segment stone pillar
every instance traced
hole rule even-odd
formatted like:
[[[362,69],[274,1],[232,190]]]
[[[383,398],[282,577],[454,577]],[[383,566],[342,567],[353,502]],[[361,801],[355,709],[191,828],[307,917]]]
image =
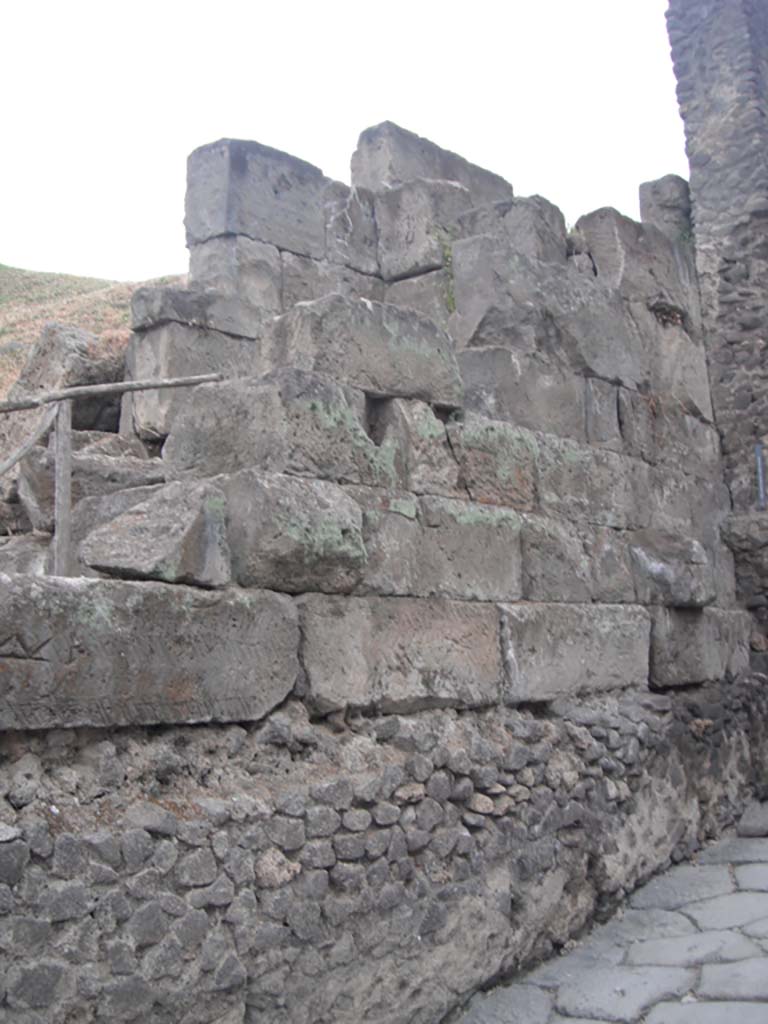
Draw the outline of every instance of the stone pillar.
[[[690,190],[713,403],[734,510],[730,525],[731,541],[735,551],[742,599],[768,621],[768,559],[768,513],[757,511],[754,443],[768,440],[768,125],[765,114],[768,97],[768,5],[765,0],[670,0],[667,21],[690,167]],[[754,645],[768,651],[765,627]]]

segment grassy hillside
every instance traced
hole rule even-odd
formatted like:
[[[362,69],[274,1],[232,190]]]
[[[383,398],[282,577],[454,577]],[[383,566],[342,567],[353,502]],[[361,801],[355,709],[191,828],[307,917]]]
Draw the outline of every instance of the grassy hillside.
[[[128,329],[130,321],[130,298],[139,283],[125,283],[69,275],[21,270],[0,264],[0,399],[5,395],[21,369],[30,346],[37,338],[43,325],[49,321],[57,321],[76,325],[97,334]],[[163,278],[151,283],[161,284],[175,282],[180,278]]]

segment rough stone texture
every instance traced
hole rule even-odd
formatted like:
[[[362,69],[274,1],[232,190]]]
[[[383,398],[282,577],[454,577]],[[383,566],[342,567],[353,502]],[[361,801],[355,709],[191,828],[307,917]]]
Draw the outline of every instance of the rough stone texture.
[[[513,198],[512,186],[499,176],[483,169],[419,136],[390,122],[384,122],[363,131],[351,161],[352,184],[375,192],[420,178],[457,182],[469,190],[475,205]]]
[[[263,717],[291,691],[298,669],[296,658],[298,640],[295,613],[287,599],[267,592],[213,594],[167,585],[90,580],[40,579],[27,576],[1,576],[4,600],[0,609],[0,653],[2,696],[0,719],[3,728],[49,728],[54,726],[135,724],[185,720],[196,721],[253,719]]]
[[[651,224],[663,232],[674,242],[691,245],[693,235],[689,182],[677,175],[671,174],[656,180],[642,183],[639,187],[639,198],[641,218],[642,222]]]
[[[287,252],[281,252],[282,276],[282,309],[287,312],[298,302],[311,302],[333,293],[337,293],[351,299],[366,299],[380,301],[384,298],[385,286],[380,278],[360,273],[342,264],[321,261]]]
[[[323,376],[298,370],[278,370],[262,377],[202,386],[195,391],[176,421],[162,452],[168,475],[210,476],[250,468],[350,483],[391,486],[398,482],[395,444],[390,440],[379,446],[364,432],[364,401],[361,393],[341,386]]]
[[[327,187],[325,196],[326,234],[326,255],[329,262],[341,264],[364,274],[375,275],[379,273],[377,246],[377,230],[374,217],[373,194],[363,187],[350,188],[338,182],[333,182]]]
[[[502,674],[497,615],[495,607],[436,599],[420,600],[405,598],[364,598],[344,599],[309,596],[300,600],[304,642],[303,657],[312,704],[324,712],[353,707],[405,712],[434,707],[481,707],[499,701]]]
[[[652,611],[653,626],[651,637],[651,679],[655,686],[677,686],[734,676],[746,668],[749,660],[749,616],[743,612],[709,608],[698,610],[681,610],[662,608]]]
[[[212,289],[200,290],[189,288],[143,286],[134,292],[131,301],[132,324],[134,331],[141,331],[166,323],[174,322],[225,333],[232,336],[256,339],[262,336],[264,320],[269,311],[249,304],[235,295],[218,292]]]
[[[325,219],[322,199],[327,182],[320,170],[301,160],[255,142],[223,139],[197,149],[190,155],[187,166],[186,227],[188,244],[204,242],[217,236],[239,234],[303,255],[321,258],[325,256]]]
[[[269,588],[292,593],[316,590],[332,593],[350,591],[361,578],[366,556],[362,533],[362,516],[359,506],[336,485],[318,480],[308,480],[277,474],[261,474],[251,469],[218,480],[227,501],[227,535],[232,558],[232,576],[241,586]]]
[[[236,296],[245,304],[276,314],[282,312],[282,271],[279,250],[274,246],[255,241],[244,235],[224,235],[190,246],[189,284],[191,289],[212,289],[222,295]]]
[[[457,223],[462,237],[487,234],[500,236],[508,240],[514,252],[535,260],[565,264],[567,256],[567,236],[565,220],[560,210],[542,196],[516,197],[516,198],[474,208],[459,216]]]
[[[45,575],[47,566],[50,541],[50,536],[45,534],[31,535],[0,537],[0,571],[9,574],[21,573],[39,576]]]
[[[276,322],[270,355],[274,367],[289,366],[326,375],[345,382],[375,396],[393,396],[417,398],[442,406],[455,407],[462,403],[462,387],[450,338],[425,317],[390,305],[363,300],[353,301],[338,295],[331,296],[311,303],[303,303]]]
[[[648,677],[648,644],[650,621],[647,613],[639,607],[601,606],[573,606],[558,604],[521,604],[502,606],[502,643],[507,678],[504,693],[505,701],[509,703],[551,699],[556,697],[644,684]]]
[[[454,308],[452,271],[441,269],[411,277],[387,283],[384,295],[384,302],[414,310],[427,316],[443,329],[449,331],[450,327],[450,318]]]
[[[713,567],[702,545],[696,540],[655,530],[635,532],[629,547],[637,599],[641,604],[661,604],[676,607],[702,607],[714,601],[716,596]]]
[[[222,490],[206,483],[184,483],[176,481],[169,484],[89,533],[79,547],[80,558],[89,566],[111,576],[131,579],[152,579],[170,583],[184,583],[207,587],[224,587],[230,580],[230,554],[227,541],[225,496]]]

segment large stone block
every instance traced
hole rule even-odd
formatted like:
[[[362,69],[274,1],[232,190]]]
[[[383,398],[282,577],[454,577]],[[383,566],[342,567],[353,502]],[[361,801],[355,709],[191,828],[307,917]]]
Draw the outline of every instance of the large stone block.
[[[639,187],[639,198],[641,219],[643,223],[651,224],[663,232],[674,242],[691,245],[693,237],[691,215],[691,202],[688,181],[677,175],[671,174],[655,180],[641,183]]]
[[[164,482],[153,485],[141,486],[112,492],[105,494],[82,498],[73,508],[71,532],[71,548],[76,565],[73,575],[96,576],[100,575],[84,562],[80,555],[79,548],[81,543],[90,532],[118,517],[135,505],[145,502],[164,488]]]
[[[700,610],[683,610],[667,608],[659,608],[652,611],[653,621],[651,657],[651,680],[654,686],[670,687],[716,681],[735,676],[748,668],[751,618],[746,612],[707,608]]]
[[[592,568],[590,560],[585,550],[584,531],[567,521],[560,521],[541,516],[526,515],[523,519],[522,535],[523,581],[523,596],[527,601],[544,602],[558,601],[579,603],[592,601]]]
[[[593,600],[602,603],[634,603],[636,599],[630,557],[626,540],[627,534],[622,531],[607,527],[599,527],[585,532],[584,546],[591,565]]]
[[[431,494],[465,498],[468,493],[460,478],[459,463],[453,439],[449,434],[452,424],[443,422],[429,405],[417,400],[391,399],[368,403],[369,433],[381,443],[391,443],[397,453],[397,468],[407,490],[419,494]]]
[[[187,476],[206,477],[248,468],[342,482],[392,487],[399,483],[397,442],[385,438],[379,446],[364,430],[364,398],[361,393],[339,385],[325,377],[298,370],[277,370],[260,378],[227,381],[196,388],[174,424],[163,450],[163,462],[170,477]]]
[[[149,330],[134,333],[128,348],[126,359],[126,379],[161,379],[218,372],[227,377],[242,377],[265,372],[261,342],[174,322],[170,322]],[[128,393],[123,396],[120,428],[122,433],[135,434],[147,440],[161,440],[167,436],[176,414],[190,402],[192,388],[172,388]]]
[[[221,587],[230,581],[230,555],[227,542],[225,497],[222,490],[208,482],[192,483],[174,481],[88,533],[79,547],[79,556],[86,565],[107,575],[127,579],[151,579],[169,583],[185,583],[206,587]]]
[[[750,514],[736,515],[729,516],[722,526],[722,536],[729,548],[735,553],[738,576],[739,598],[749,604],[757,602],[763,603],[768,586],[768,520],[763,512],[757,511]]]
[[[303,638],[303,660],[309,684],[309,700],[321,714],[347,708],[375,708],[384,712],[408,712],[437,707],[483,707],[499,702],[502,676],[498,613],[495,606],[439,599],[385,598],[347,598],[310,595],[299,599]]]
[[[289,599],[267,592],[210,592],[166,584],[1,575],[0,586],[0,728],[9,729],[127,725],[184,722],[259,720],[286,697],[293,687],[298,671],[298,633],[296,613]]]
[[[457,355],[464,386],[466,409],[492,420],[503,420],[532,430],[545,431],[564,437],[585,440],[585,384],[582,378],[535,355],[521,355],[505,347],[466,348]]]
[[[472,206],[470,191],[453,181],[438,181],[419,178],[376,194],[374,200],[375,217],[378,230],[378,257],[381,276],[387,281],[410,277],[450,266],[450,244],[458,233],[458,217]]]
[[[231,552],[233,577],[241,586],[266,588],[291,593],[314,591],[333,593],[350,591],[360,580],[367,559],[362,533],[362,516],[359,505],[338,486],[325,481],[304,479],[278,474],[263,474],[253,470],[244,470],[231,476],[218,478],[215,482],[227,496],[227,535]]]
[[[612,451],[621,452],[625,449],[619,419],[618,388],[611,383],[592,377],[585,382],[586,437],[589,443]]]
[[[103,495],[116,491],[165,482],[165,469],[160,460],[128,456],[116,457],[91,453],[86,449],[72,454],[71,490],[73,504],[88,496]],[[20,499],[35,530],[52,531],[54,522],[55,482],[55,456],[53,451],[37,446],[22,460],[18,482]]]
[[[448,423],[447,430],[451,449],[459,468],[459,481],[474,502],[506,506],[523,511],[531,510],[535,506],[537,487],[537,459],[539,448],[537,437],[532,431],[498,420],[493,420],[470,412],[464,419]]]
[[[22,534],[15,536],[0,537],[0,573],[11,574],[16,574],[20,573],[41,576],[46,574],[49,554],[50,536],[46,534]]]
[[[649,495],[651,474],[648,466],[639,460],[549,435],[541,435],[539,439],[538,468],[538,493],[540,509],[548,515],[617,528],[640,528],[648,525],[650,516]]]
[[[367,275],[379,275],[377,244],[377,232],[374,214],[373,196],[367,189],[360,187],[351,188],[339,182],[333,182],[327,186],[325,197],[326,243],[326,257],[330,262],[340,264]]]
[[[424,178],[457,182],[470,190],[473,206],[511,198],[513,194],[512,186],[502,178],[427,140],[390,122],[384,122],[362,132],[351,161],[352,184],[376,191],[399,185],[417,178]]]
[[[132,325],[135,332],[168,323],[178,323],[250,339],[260,338],[264,331],[264,323],[273,313],[250,305],[237,296],[208,289],[204,290],[188,288],[143,286],[134,291],[131,301]]]
[[[508,240],[512,251],[533,260],[565,264],[567,257],[567,234],[565,220],[560,210],[543,197],[535,195],[530,197],[520,197],[471,209],[459,217],[459,230],[462,237],[469,237],[483,234],[498,235]]]
[[[319,169],[290,155],[250,141],[223,139],[197,149],[188,157],[185,225],[189,246],[220,235],[239,234],[300,254],[320,258],[325,257],[325,218],[323,200],[328,181]]]
[[[637,601],[642,604],[657,604],[685,608],[699,608],[711,603],[716,595],[713,567],[703,546],[693,538],[656,529],[649,529],[633,534],[629,546]]]
[[[416,311],[428,317],[444,330],[450,333],[450,318],[455,309],[452,274],[450,270],[440,269],[414,277],[391,282],[385,286],[384,301],[391,304]]]
[[[275,366],[291,366],[320,373],[348,383],[374,396],[395,396],[417,398],[445,407],[456,407],[462,403],[462,387],[451,339],[431,321],[417,313],[389,305],[365,300],[348,300],[337,294],[313,302],[301,304],[274,323],[274,335],[270,356]]]
[[[244,235],[228,235],[215,237],[190,247],[189,284],[191,289],[212,289],[222,295],[236,296],[244,303],[268,313],[279,314],[282,310],[282,270],[279,251],[275,246],[256,241]]]
[[[505,702],[511,704],[638,686],[647,685],[650,624],[649,614],[639,607],[611,605],[521,604],[501,606],[502,643],[506,671]]]
[[[281,255],[283,288],[282,293],[283,311],[288,312],[298,302],[310,302],[336,292],[350,299],[363,299],[380,300],[384,298],[385,286],[379,278],[363,274],[342,264],[316,260],[284,251]]]
[[[700,329],[700,316],[698,286],[692,252],[689,247],[675,244],[666,234],[651,224],[634,221],[611,208],[601,208],[577,220],[574,234],[579,243],[590,255],[596,268],[598,279],[602,279],[611,287],[618,289],[625,298],[642,300],[648,307],[675,317],[692,332],[698,334]]]

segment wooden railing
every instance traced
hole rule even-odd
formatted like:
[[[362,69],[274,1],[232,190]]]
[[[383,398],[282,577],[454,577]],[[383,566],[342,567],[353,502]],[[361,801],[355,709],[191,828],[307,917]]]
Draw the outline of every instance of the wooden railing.
[[[54,575],[66,576],[71,575],[71,438],[72,424],[71,405],[73,400],[82,397],[100,396],[146,390],[196,386],[200,384],[221,381],[223,374],[209,374],[179,378],[128,381],[105,384],[79,386],[27,396],[10,401],[0,402],[0,414],[29,410],[51,405],[50,409],[27,440],[0,464],[0,476],[6,473],[25,457],[55,424],[54,464],[55,468],[54,517]]]

